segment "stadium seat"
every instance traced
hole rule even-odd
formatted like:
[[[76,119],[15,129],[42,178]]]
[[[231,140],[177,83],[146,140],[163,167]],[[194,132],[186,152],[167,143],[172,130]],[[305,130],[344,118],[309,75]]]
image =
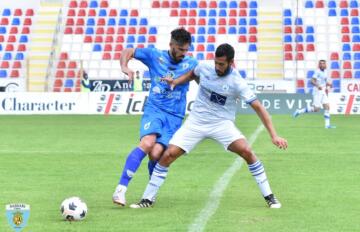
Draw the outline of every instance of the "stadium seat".
[[[17,8],[16,10],[15,8],[14,15],[15,16],[22,16],[22,9]]]
[[[170,8],[170,2],[166,0],[163,0],[161,3],[161,8]]]
[[[7,76],[7,71],[5,70],[0,70],[0,78],[6,78]]]
[[[204,54],[202,53],[197,53],[196,55],[196,59],[199,60],[204,60]]]
[[[208,6],[210,8],[217,8],[217,1],[213,1],[215,0],[211,1],[210,2]]]
[[[314,7],[313,2],[312,0],[307,0],[305,3],[305,8],[313,8]]]
[[[246,0],[242,0],[244,1],[240,1],[239,6],[239,8],[248,8],[248,5]]]
[[[351,79],[352,77],[352,72],[350,71],[345,71],[343,75],[343,78]]]
[[[334,61],[332,62],[331,63],[331,69],[339,69],[340,67],[339,62],[335,61]]]
[[[257,51],[257,47],[256,44],[250,44],[248,50],[250,52],[256,52]]]
[[[350,42],[350,38],[349,35],[344,35],[343,34],[342,39],[341,41],[344,43],[345,42]]]
[[[256,1],[250,1],[249,6],[249,8],[257,8],[258,6]]]
[[[331,78],[336,79],[336,78],[340,78],[340,72],[338,71],[332,71],[331,74]]]
[[[227,7],[227,2],[225,1],[220,1],[218,5],[219,8],[227,8],[228,6]]]
[[[10,77],[13,78],[18,78],[20,76],[19,71],[20,70],[12,70],[10,74]]]
[[[359,79],[360,79],[360,71],[356,71],[354,75],[354,78]]]
[[[347,0],[341,0],[339,6],[341,8],[348,8],[348,4]]]
[[[357,17],[352,17],[351,20],[351,24],[354,25],[359,25],[359,18]]]
[[[229,8],[238,8],[238,6],[237,1],[230,1],[229,6]]]
[[[360,70],[360,62],[354,62],[354,69],[359,70]]]
[[[102,0],[100,3],[100,7],[103,8],[108,8],[109,5],[107,0]]]
[[[303,42],[303,36],[299,34],[297,34],[295,38],[295,42],[299,43]],[[306,38],[306,42],[314,42],[312,41],[308,41],[308,38],[309,34]]]
[[[333,60],[339,60],[339,54],[337,52],[333,52],[332,54],[331,52],[330,59]]]
[[[174,8],[179,8],[180,5],[179,2],[180,1],[174,0],[171,2],[171,6],[169,7]]]
[[[219,14],[218,12],[218,16],[223,17],[227,17],[227,11],[223,9],[220,9]]]
[[[217,15],[217,11],[214,9],[210,9],[208,16],[209,17],[216,17]]]
[[[291,52],[292,50],[292,45],[290,44],[284,44],[284,51],[287,52]]]
[[[286,26],[287,25],[291,26],[292,22],[291,23],[291,18],[284,18],[283,24]]]
[[[285,35],[284,38],[284,43],[291,43],[292,42],[292,38],[291,35]]]
[[[2,69],[8,69],[10,66],[8,61],[2,61],[0,67]]]
[[[343,58],[341,59],[346,60],[351,60],[351,54],[349,53],[343,53]]]
[[[353,16],[359,16],[359,12],[357,8],[355,9],[351,9],[351,11],[350,15]]]
[[[360,53],[355,53],[354,56],[354,60],[360,60]]]
[[[240,43],[246,43],[247,41],[247,40],[246,36],[239,36],[238,41]]]
[[[303,53],[297,53],[295,57],[296,60],[304,60],[304,56]]]
[[[317,0],[315,4],[315,7],[318,8],[324,8],[324,2],[321,0]]]
[[[291,17],[292,16],[291,9],[284,9],[283,14],[284,17]]]
[[[328,8],[336,8],[336,2],[334,0],[330,0],[328,3]]]
[[[344,61],[343,64],[343,69],[352,69],[352,66],[350,61]]]
[[[8,8],[4,8],[2,14],[2,16],[10,16],[11,14],[11,10]]]
[[[215,43],[216,41],[215,36],[209,35],[207,38],[207,43]]]
[[[342,49],[342,51],[351,51],[351,49],[350,44],[343,44]]]
[[[329,9],[328,16],[335,17],[333,16],[337,16],[336,10],[334,9]]]

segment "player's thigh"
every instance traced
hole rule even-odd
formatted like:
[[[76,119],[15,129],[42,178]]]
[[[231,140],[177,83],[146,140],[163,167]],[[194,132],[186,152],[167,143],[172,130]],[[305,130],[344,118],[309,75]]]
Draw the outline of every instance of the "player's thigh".
[[[185,151],[187,153],[188,153],[202,140],[206,137],[206,131],[204,127],[206,127],[206,125],[202,126],[192,122],[193,121],[187,120],[186,120],[179,130],[176,131],[169,143],[178,147]]]
[[[221,144],[222,144],[225,150],[228,150],[229,145],[235,141],[239,139],[245,139],[245,137],[232,121],[228,120],[224,120],[224,121],[216,123],[209,136],[211,138],[217,141]]]
[[[329,105],[329,100],[328,95],[324,94],[323,93],[321,100],[321,104],[324,105]]]
[[[313,96],[313,101],[312,103],[314,107],[318,108],[322,108],[322,94],[320,93],[315,93]]]

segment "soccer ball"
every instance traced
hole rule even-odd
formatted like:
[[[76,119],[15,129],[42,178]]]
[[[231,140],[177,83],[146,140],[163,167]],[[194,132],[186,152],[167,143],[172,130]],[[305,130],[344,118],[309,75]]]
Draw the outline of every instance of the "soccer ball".
[[[70,221],[77,221],[82,220],[86,217],[87,213],[87,206],[85,202],[83,200],[78,197],[72,197],[65,199],[61,204],[60,211],[61,209],[61,213],[64,219]]]

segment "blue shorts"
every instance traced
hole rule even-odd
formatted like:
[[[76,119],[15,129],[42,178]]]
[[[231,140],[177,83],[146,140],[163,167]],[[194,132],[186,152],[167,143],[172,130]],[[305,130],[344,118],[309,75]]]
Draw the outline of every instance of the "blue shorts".
[[[140,139],[145,136],[151,134],[156,134],[157,138],[156,142],[161,144],[167,148],[169,142],[173,135],[180,127],[182,123],[182,118],[173,115],[158,109],[151,107],[147,106],[142,117],[141,122],[140,135]]]

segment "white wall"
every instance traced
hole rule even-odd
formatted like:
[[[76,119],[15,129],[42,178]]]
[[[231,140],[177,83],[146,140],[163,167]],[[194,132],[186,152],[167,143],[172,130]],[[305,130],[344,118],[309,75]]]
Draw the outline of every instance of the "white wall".
[[[40,0],[17,0],[13,1],[7,0],[0,0],[0,9],[7,8],[11,8],[9,9],[16,8],[20,8],[24,9],[29,8],[38,9],[40,5]]]

